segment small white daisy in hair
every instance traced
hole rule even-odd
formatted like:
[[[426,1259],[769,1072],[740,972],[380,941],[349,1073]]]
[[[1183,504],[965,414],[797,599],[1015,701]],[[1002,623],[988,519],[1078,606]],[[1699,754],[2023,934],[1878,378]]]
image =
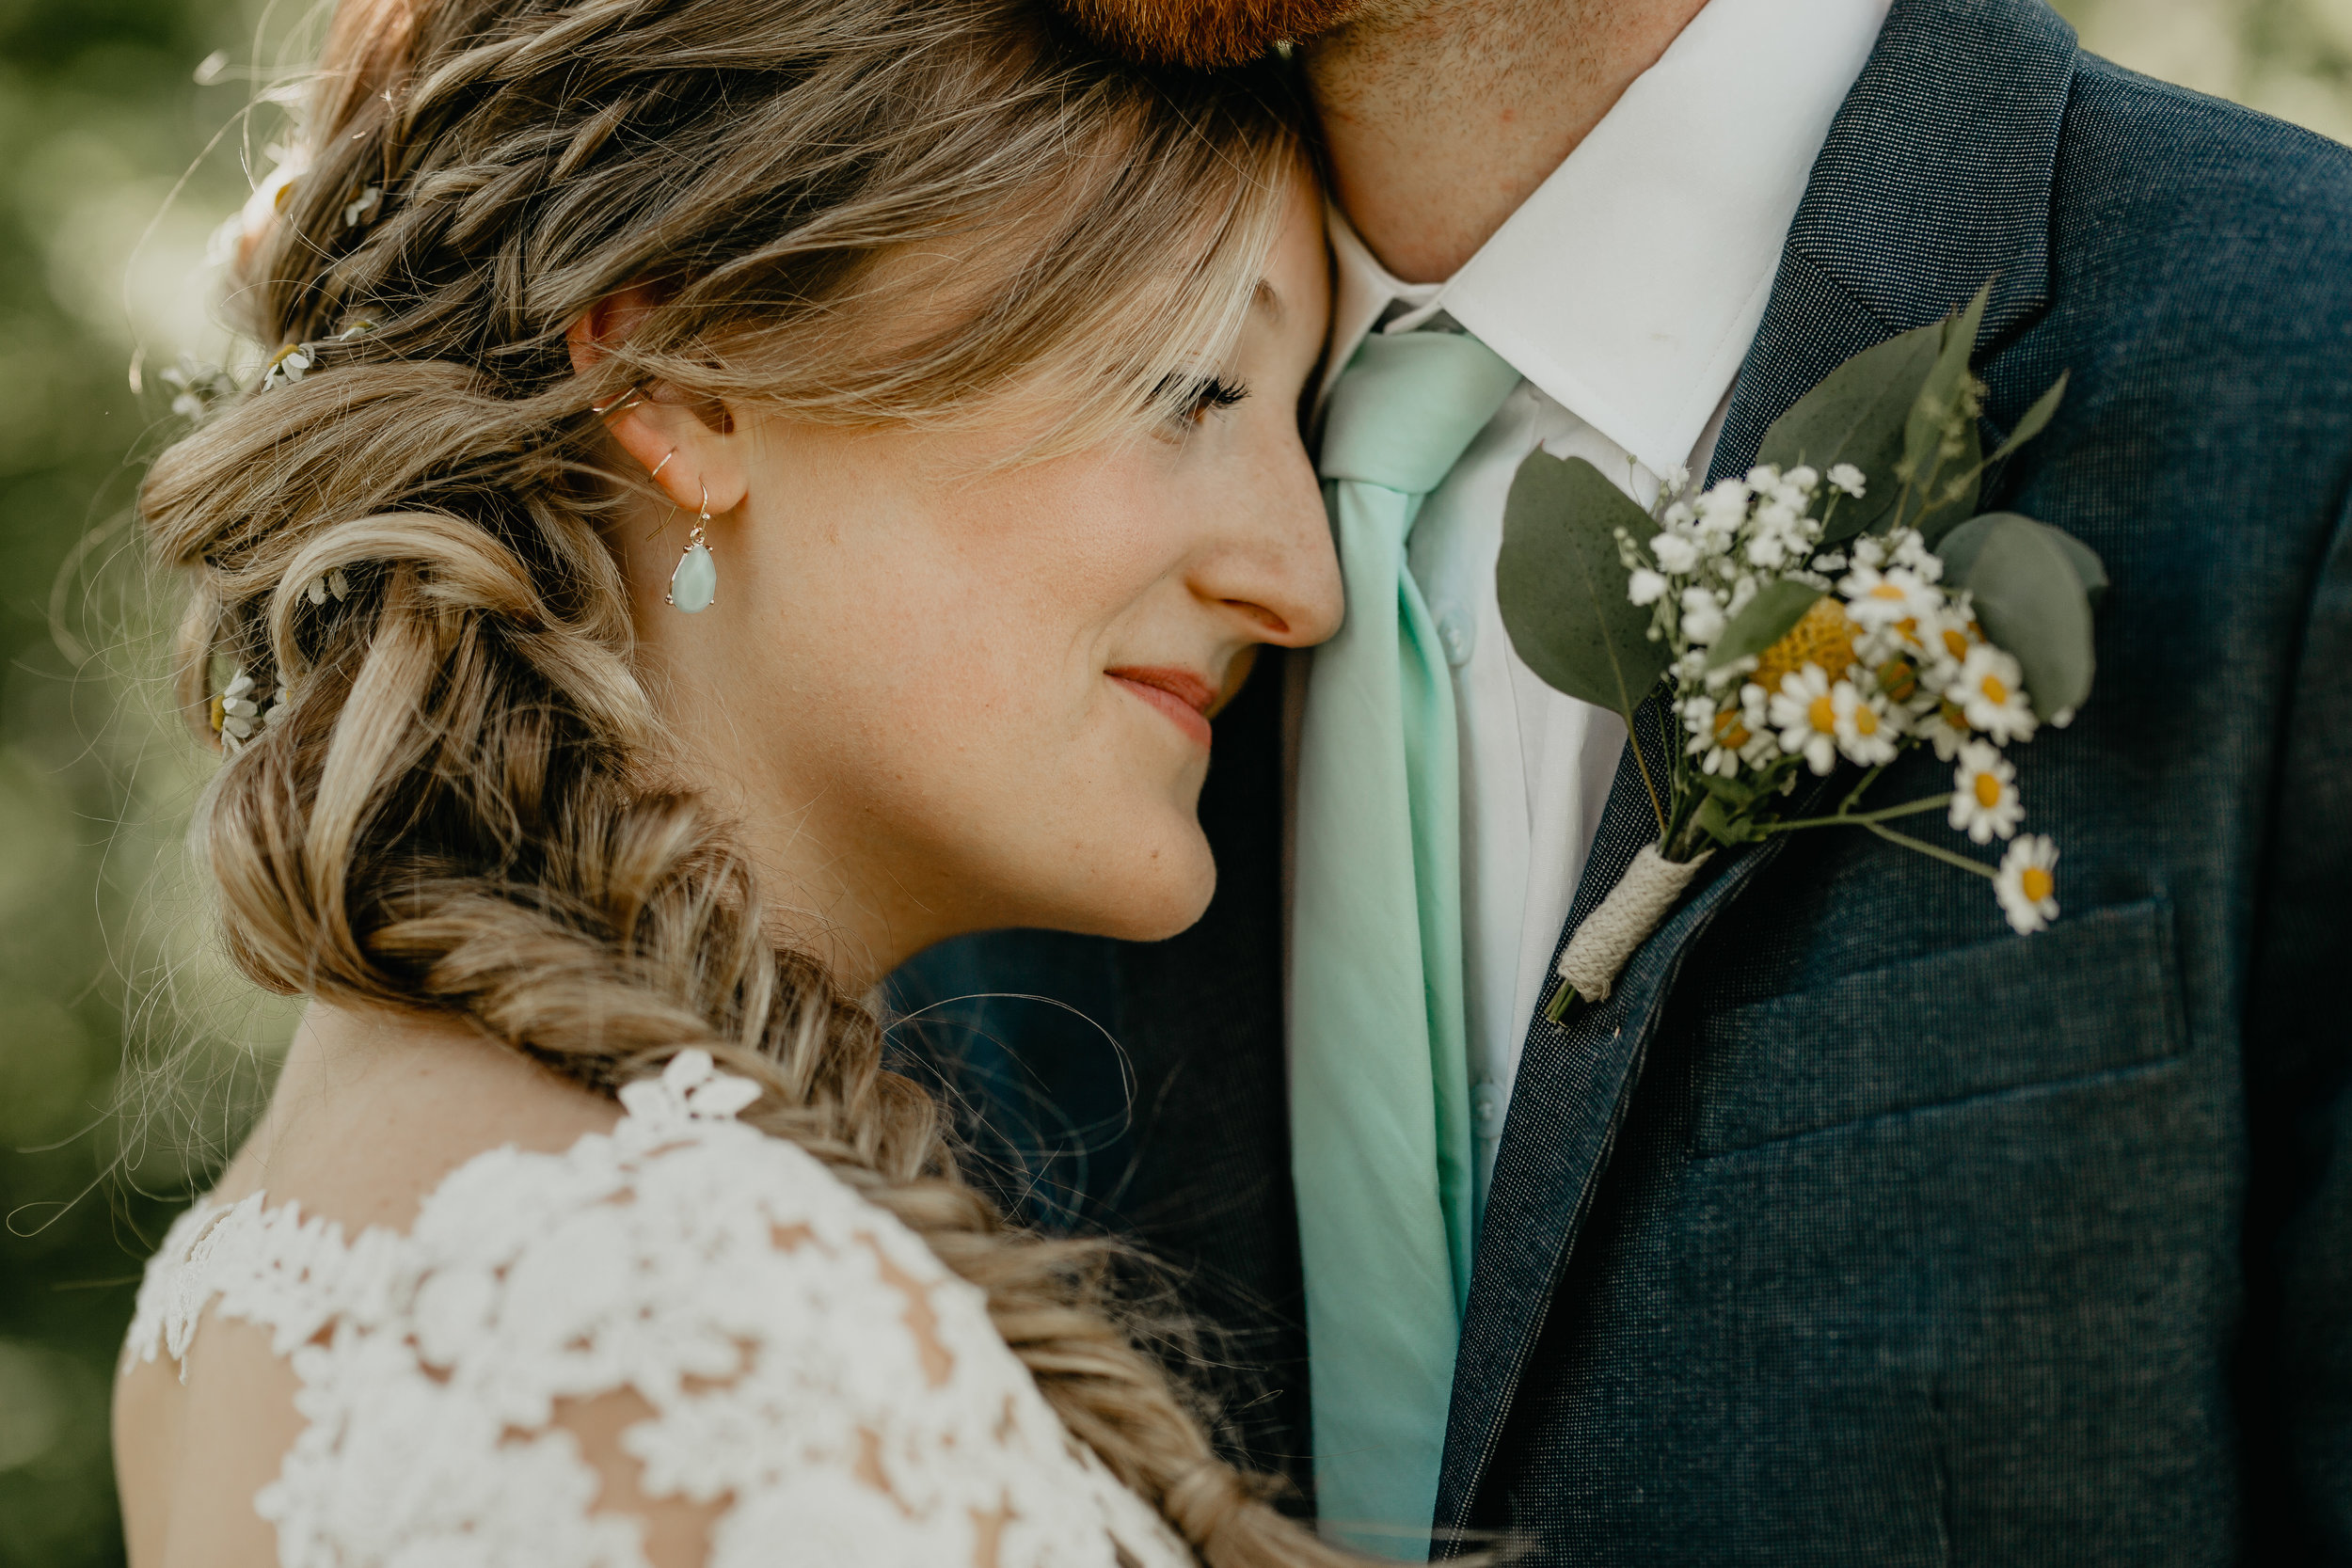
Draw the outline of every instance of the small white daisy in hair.
[[[2107,585],[2099,558],[2068,533],[2013,513],[1977,515],[1984,473],[2046,427],[2065,391],[2061,375],[1989,455],[1978,426],[1984,388],[1967,366],[1990,287],[1962,312],[1854,356],[1804,396],[1765,434],[1756,467],[1693,494],[1688,474],[1674,474],[1647,513],[1588,463],[1534,452],[1519,469],[1510,495],[1496,580],[1504,621],[1518,655],[1552,687],[1643,724],[1642,702],[1663,680],[1663,773],[1633,748],[1659,832],[1566,945],[1549,1013],[1605,998],[1629,954],[1660,923],[1715,851],[1804,829],[1852,827],[1985,878],[2013,929],[2028,935],[2057,917],[2055,844],[2018,832],[2026,812],[2006,748],[2069,722],[2093,681],[2092,606]],[[1887,804],[1866,799],[1889,765],[1923,744],[1954,768],[1949,792]],[[1999,868],[1891,824],[1934,812],[1974,846],[2014,840]],[[1799,804],[1798,784],[1846,768],[1863,770],[1829,811]]]

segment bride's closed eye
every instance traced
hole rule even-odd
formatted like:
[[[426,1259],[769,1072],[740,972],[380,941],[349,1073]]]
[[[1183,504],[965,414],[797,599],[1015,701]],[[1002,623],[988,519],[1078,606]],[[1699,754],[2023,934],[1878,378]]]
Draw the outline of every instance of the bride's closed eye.
[[[1171,431],[1179,433],[1196,426],[1212,412],[1232,407],[1249,396],[1249,388],[1238,381],[1216,373],[1190,379],[1181,402],[1177,403],[1168,421]],[[1185,378],[1173,374],[1164,380],[1154,395],[1155,402]]]

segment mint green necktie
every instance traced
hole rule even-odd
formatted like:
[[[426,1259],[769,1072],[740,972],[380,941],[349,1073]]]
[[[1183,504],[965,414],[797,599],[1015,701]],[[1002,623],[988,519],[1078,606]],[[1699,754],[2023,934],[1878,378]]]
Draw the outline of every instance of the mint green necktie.
[[[1431,614],[1406,565],[1406,544],[1419,508],[1518,383],[1518,373],[1473,337],[1427,332],[1367,338],[1329,399],[1321,463],[1348,606],[1342,630],[1311,656],[1299,760],[1290,1012],[1291,1124],[1308,1320],[1318,1513],[1331,1532],[1364,1549],[1416,1559],[1426,1556],[1470,1259],[1472,1167],[1461,938],[1457,739],[1451,677]]]

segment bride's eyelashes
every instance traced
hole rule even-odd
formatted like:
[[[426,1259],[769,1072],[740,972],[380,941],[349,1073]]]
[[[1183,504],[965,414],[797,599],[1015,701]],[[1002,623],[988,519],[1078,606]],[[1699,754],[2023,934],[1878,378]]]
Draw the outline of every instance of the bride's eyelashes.
[[[1180,392],[1168,421],[1169,434],[1180,436],[1200,424],[1210,413],[1232,407],[1250,396],[1248,386],[1219,374],[1193,375],[1171,373],[1154,390],[1152,402],[1168,405],[1170,392]]]

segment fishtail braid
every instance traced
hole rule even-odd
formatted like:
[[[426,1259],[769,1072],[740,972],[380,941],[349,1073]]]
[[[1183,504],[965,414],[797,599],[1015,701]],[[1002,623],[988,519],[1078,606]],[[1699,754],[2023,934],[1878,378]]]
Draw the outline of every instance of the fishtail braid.
[[[1069,1426],[1217,1568],[1353,1561],[1267,1505],[1265,1484],[1221,1463],[1184,1396],[1104,1310],[1105,1249],[1018,1232],[961,1177],[938,1106],[882,1063],[881,1025],[811,958],[778,942],[730,825],[675,780],[652,704],[635,676],[625,586],[601,531],[638,480],[610,468],[593,406],[654,379],[707,403],[755,402],[812,420],[957,424],[991,417],[1004,386],[1024,377],[1065,388],[1037,450],[1067,450],[1168,417],[1167,364],[1230,341],[1247,309],[1302,149],[1280,81],[1148,71],[1092,58],[1015,0],[342,0],[303,128],[309,162],[241,259],[234,302],[262,342],[300,345],[306,373],[237,397],[160,457],[141,495],[156,549],[191,582],[178,680],[190,715],[207,713],[223,670],[239,667],[271,691],[278,715],[225,757],[198,824],[234,961],[271,990],[467,1019],[488,1037],[608,1094],[694,1046],[763,1087],[747,1119],[808,1149],[986,1292],[995,1324]],[[935,240],[986,241],[959,319],[883,350],[865,324],[893,302],[892,254]],[[643,283],[660,303],[605,367],[575,376],[563,333],[596,300]]]

